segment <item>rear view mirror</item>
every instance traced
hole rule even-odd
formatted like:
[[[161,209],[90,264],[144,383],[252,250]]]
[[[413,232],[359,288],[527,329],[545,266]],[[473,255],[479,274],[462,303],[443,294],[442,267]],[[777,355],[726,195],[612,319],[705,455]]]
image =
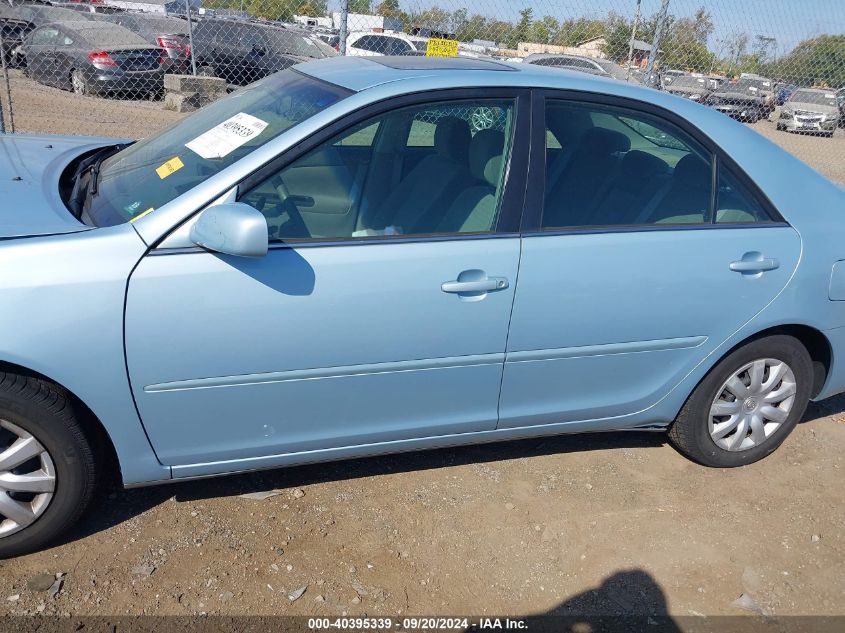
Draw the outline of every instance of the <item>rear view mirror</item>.
[[[261,257],[267,254],[269,240],[267,223],[263,214],[256,209],[246,204],[237,202],[218,204],[205,209],[191,228],[189,237],[193,243],[209,250],[225,254],[250,257]]]

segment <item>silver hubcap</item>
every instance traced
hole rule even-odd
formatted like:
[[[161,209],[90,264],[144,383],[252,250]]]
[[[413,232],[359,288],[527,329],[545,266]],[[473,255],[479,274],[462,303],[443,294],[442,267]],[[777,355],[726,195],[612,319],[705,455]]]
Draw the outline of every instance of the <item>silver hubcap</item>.
[[[23,429],[5,420],[0,419],[0,481],[0,538],[4,537],[19,531],[31,524],[44,513],[52,499],[55,491],[55,468],[50,455],[37,439]]]
[[[792,409],[796,393],[796,382],[794,374],[790,367],[782,361],[774,359],[759,359],[745,365],[723,384],[712,404],[709,417],[709,429],[712,440],[721,448],[730,451],[748,450],[765,442],[787,419]]]

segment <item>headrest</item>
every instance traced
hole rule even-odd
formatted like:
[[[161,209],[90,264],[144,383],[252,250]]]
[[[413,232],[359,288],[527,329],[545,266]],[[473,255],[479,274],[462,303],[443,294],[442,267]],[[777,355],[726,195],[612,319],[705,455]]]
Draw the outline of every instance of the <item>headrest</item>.
[[[638,150],[632,150],[626,153],[621,163],[619,176],[622,180],[635,182],[639,186],[643,184],[648,180],[659,174],[667,172],[667,167],[665,162],[650,153]]]
[[[703,186],[709,187],[711,183],[711,176],[712,170],[711,165],[695,154],[690,153],[683,157],[675,166],[673,180],[686,185]]]
[[[593,126],[590,116],[582,107],[561,105],[555,105],[548,108],[546,112],[546,125],[563,148],[575,142],[580,136]]]
[[[498,185],[505,139],[503,132],[491,128],[478,131],[471,141],[469,149],[469,159],[470,171],[474,177],[485,181],[494,186]]]
[[[467,163],[471,136],[469,125],[465,120],[452,116],[448,116],[439,120],[436,124],[434,136],[434,146],[437,153],[465,165]]]
[[[586,131],[579,142],[579,148],[592,154],[609,155],[618,152],[622,153],[627,152],[630,148],[630,139],[622,133],[613,131],[605,128],[595,127]]]

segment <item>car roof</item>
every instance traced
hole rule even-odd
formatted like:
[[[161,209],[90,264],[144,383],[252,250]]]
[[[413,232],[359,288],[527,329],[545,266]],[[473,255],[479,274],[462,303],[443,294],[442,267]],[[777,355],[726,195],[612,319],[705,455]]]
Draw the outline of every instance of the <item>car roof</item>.
[[[326,60],[317,60],[296,66],[297,70],[324,81],[358,92],[389,83],[412,84],[423,79],[436,77],[443,80],[445,86],[515,86],[561,88],[573,83],[586,86],[587,90],[608,92],[608,82],[621,85],[623,82],[557,68],[464,57],[443,58],[439,57],[391,56],[368,57],[348,56],[339,56]],[[397,85],[397,92],[403,91]]]

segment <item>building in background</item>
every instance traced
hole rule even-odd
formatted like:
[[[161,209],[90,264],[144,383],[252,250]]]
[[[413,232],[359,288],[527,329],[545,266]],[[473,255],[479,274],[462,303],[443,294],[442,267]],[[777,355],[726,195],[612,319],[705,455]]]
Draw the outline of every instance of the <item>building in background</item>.
[[[293,17],[294,23],[300,24],[308,27],[330,29],[334,28],[334,22],[332,17],[328,16],[315,17],[304,15],[294,15]]]
[[[393,17],[367,14],[349,13],[347,22],[349,32],[358,31],[401,31],[404,25],[400,19]],[[331,27],[339,29],[341,24],[341,12],[333,12]]]
[[[576,55],[603,59],[607,57],[605,50],[607,42],[605,37],[597,37],[585,41],[575,46],[563,46],[526,42],[518,43],[517,50],[520,57],[524,57],[531,54],[555,54]],[[635,39],[632,62],[632,66],[642,67],[646,65],[652,46],[644,41]]]

